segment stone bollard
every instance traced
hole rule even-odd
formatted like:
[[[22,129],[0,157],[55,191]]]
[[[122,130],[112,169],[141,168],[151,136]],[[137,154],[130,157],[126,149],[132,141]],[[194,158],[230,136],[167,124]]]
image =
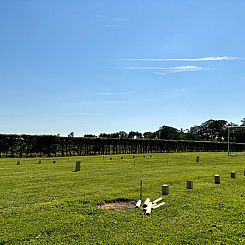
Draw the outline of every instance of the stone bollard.
[[[220,184],[220,175],[216,175],[214,176],[215,182],[215,184]]]
[[[237,172],[233,171],[231,173],[231,178],[236,178],[236,173]]]
[[[196,163],[199,163],[200,159],[200,157],[198,156],[196,156]]]
[[[187,182],[187,189],[193,189],[193,181],[189,180]]]
[[[162,195],[168,195],[169,193],[169,185],[165,184],[163,185],[162,186]]]
[[[76,163],[75,172],[80,171],[80,161],[76,161]]]

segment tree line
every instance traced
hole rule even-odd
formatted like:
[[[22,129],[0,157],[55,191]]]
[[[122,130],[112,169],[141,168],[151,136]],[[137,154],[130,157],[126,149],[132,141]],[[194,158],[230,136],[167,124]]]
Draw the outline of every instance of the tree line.
[[[99,155],[120,154],[158,153],[175,152],[188,152],[227,151],[227,126],[236,126],[224,120],[212,120],[212,118],[199,126],[194,126],[187,130],[179,130],[173,127],[167,126],[162,126],[155,132],[147,132],[143,134],[136,132],[129,132],[128,134],[122,131],[110,135],[101,134],[97,137],[89,135],[82,137],[76,137],[72,131],[66,138],[59,135],[26,135],[0,134],[0,157],[16,157],[20,158],[25,157],[54,157]],[[230,140],[234,151],[245,151],[244,130],[235,130],[239,133],[233,133]],[[245,125],[245,119],[243,119],[241,126]]]
[[[128,133],[124,131],[120,131],[115,133],[102,133],[97,137],[104,138],[114,138],[143,139],[141,138],[148,139],[153,139],[176,140],[184,140],[207,141],[215,141],[224,142],[228,140],[228,136],[227,127],[230,126],[245,126],[245,118],[243,118],[240,125],[224,120],[217,120],[211,119],[202,123],[201,125],[195,125],[187,129],[178,129],[174,127],[165,125],[160,127],[157,131],[153,132],[146,132],[142,133],[137,131],[131,131]],[[241,129],[237,128],[238,129],[233,129],[230,135],[231,137],[231,141],[240,143],[245,141],[245,129]],[[85,134],[84,137],[92,138],[97,136],[90,134]]]

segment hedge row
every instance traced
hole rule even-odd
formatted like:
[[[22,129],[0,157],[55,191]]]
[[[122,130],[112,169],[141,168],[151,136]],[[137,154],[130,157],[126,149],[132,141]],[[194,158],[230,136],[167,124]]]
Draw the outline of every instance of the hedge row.
[[[210,152],[212,151],[223,152],[227,151],[227,142],[198,141],[168,140],[142,139],[119,139],[97,138],[69,137],[62,137],[50,135],[10,135],[2,134],[0,137],[0,157],[15,157],[19,158],[26,157],[47,157],[70,156],[106,155],[113,154],[128,154],[151,153],[180,152]],[[245,144],[237,144],[233,143],[231,148],[235,151],[245,151]]]

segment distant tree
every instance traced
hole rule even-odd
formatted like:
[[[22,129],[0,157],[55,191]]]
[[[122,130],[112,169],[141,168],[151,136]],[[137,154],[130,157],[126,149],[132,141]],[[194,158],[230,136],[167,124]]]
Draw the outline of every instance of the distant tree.
[[[245,118],[244,118],[240,121],[242,122],[241,126],[245,126]]]
[[[156,137],[156,133],[154,132],[144,132],[143,135],[144,138],[149,139],[155,139]]]
[[[142,133],[141,133],[137,131],[136,132],[134,131],[130,131],[128,134],[128,138],[142,138]]]
[[[124,131],[119,131],[118,134],[119,134],[119,138],[127,138],[128,136],[128,134]]]
[[[156,131],[156,135],[157,135],[159,139],[170,139],[177,140],[181,137],[180,136],[179,130],[173,127],[164,125],[165,126],[160,127],[158,131]]]
[[[74,137],[74,132],[70,132],[72,133],[68,134],[68,137]]]
[[[110,138],[119,138],[119,133],[117,131],[116,133],[112,133],[110,134]]]
[[[225,135],[226,127],[228,123],[226,120],[216,120],[210,119],[201,125],[202,129],[206,136],[206,140],[221,140],[224,135]]]
[[[91,134],[85,134],[84,137],[87,138],[96,138],[98,136]]]
[[[189,139],[192,140],[200,140],[201,128],[201,126],[199,126],[195,125],[191,127],[189,131]]]
[[[99,137],[104,138],[110,138],[110,134],[102,133],[101,134],[100,132]]]

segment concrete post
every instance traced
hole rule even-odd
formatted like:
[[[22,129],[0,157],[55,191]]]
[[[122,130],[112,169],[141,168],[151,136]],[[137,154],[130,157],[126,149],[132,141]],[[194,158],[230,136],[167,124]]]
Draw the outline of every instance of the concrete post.
[[[187,189],[193,189],[193,181],[189,180],[187,182]]]
[[[215,184],[220,184],[220,175],[216,175],[214,176],[215,180]]]
[[[231,178],[236,178],[236,173],[237,172],[233,171],[231,173]]]
[[[165,184],[163,185],[162,186],[162,195],[168,195],[169,193],[169,185]]]
[[[75,172],[80,171],[80,161],[76,161],[76,163]]]

